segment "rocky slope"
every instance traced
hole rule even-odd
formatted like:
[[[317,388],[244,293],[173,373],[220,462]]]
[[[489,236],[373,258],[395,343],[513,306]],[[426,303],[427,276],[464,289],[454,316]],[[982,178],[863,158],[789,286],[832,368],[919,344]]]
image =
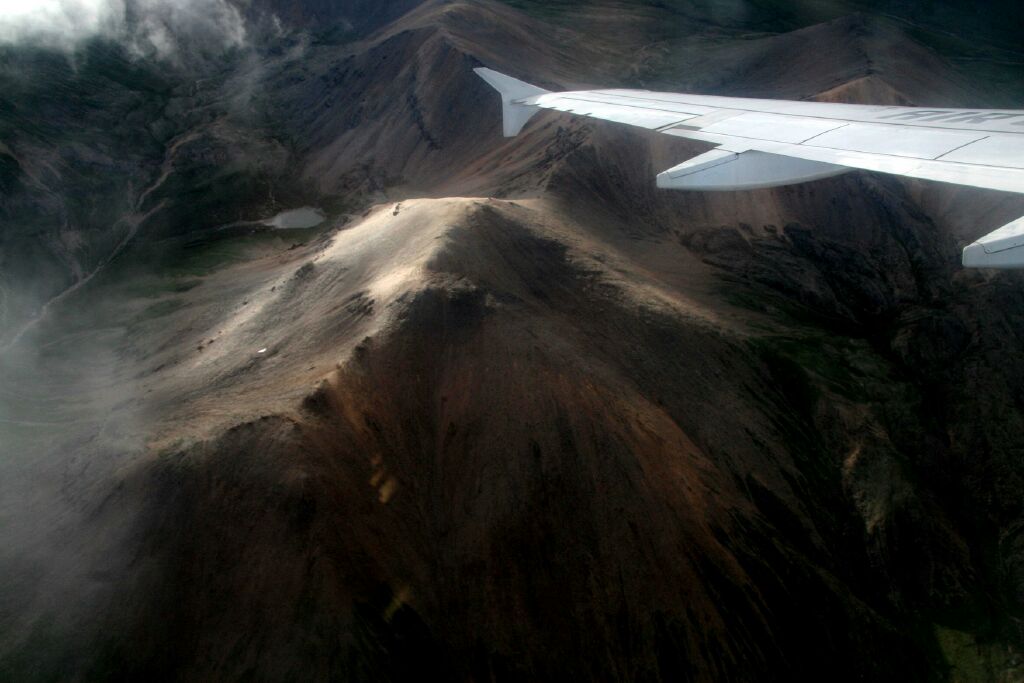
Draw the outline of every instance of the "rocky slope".
[[[657,192],[652,176],[702,147],[594,122],[542,115],[515,141],[500,140],[497,99],[470,71],[482,63],[554,86],[664,79],[726,93],[934,104],[983,98],[985,89],[897,26],[861,14],[770,35],[664,8],[589,2],[572,24],[559,15],[477,1],[421,4],[402,14],[298,2],[273,8],[295,28],[193,80],[100,50],[56,92],[29,81],[5,97],[4,248],[6,306],[0,408],[6,476],[0,479],[0,678],[15,680],[406,680],[426,677],[467,680],[1015,680],[1022,675],[1022,370],[1011,362],[1024,344],[1024,279],[958,269],[958,247],[987,228],[1024,213],[1021,199],[858,173],[795,188],[712,195]],[[254,230],[246,221],[308,202],[328,211],[327,225],[303,231]],[[33,97],[47,114],[36,129],[24,125]],[[680,15],[685,35],[664,33]]]

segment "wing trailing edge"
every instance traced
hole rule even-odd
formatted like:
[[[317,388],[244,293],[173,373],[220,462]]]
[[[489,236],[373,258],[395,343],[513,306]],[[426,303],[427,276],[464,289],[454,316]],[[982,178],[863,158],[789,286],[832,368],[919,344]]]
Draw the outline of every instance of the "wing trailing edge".
[[[617,89],[551,92],[484,67],[474,71],[501,94],[504,136],[515,137],[540,108],[644,128],[651,131],[715,144],[716,148],[657,175],[659,188],[702,191],[749,190],[800,183],[830,177],[855,169],[995,190],[1024,194],[1024,110],[981,110],[939,109],[739,98]],[[963,250],[962,263],[968,267],[1024,269],[1024,217],[975,241]]]

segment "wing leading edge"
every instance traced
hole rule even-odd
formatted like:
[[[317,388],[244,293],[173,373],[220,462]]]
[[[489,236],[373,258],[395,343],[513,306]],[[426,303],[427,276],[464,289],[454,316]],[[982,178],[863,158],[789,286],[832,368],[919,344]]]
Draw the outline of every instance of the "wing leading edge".
[[[505,137],[515,137],[538,110],[549,109],[639,127],[665,134],[708,142],[717,148],[657,175],[657,183],[660,188],[711,191],[732,191],[774,187],[817,180],[857,169],[1024,194],[1024,111],[953,110],[750,99],[627,90],[551,92],[483,67],[474,71],[502,95]],[[970,267],[1024,268],[1024,217],[974,242],[963,250],[963,264]]]

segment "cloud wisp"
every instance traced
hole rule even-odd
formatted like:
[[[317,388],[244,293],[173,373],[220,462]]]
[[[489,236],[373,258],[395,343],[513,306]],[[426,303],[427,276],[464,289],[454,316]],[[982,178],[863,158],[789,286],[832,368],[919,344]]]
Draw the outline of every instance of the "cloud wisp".
[[[175,60],[185,52],[224,49],[243,45],[246,40],[246,25],[243,17],[236,6],[227,0],[0,0],[0,45],[27,45],[54,50],[73,51],[86,41],[97,37],[122,43],[136,56]]]

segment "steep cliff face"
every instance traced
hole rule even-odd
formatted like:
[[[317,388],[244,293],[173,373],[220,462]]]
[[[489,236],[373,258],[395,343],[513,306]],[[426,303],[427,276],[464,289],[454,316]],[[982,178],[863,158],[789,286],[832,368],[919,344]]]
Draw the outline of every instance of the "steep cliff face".
[[[804,186],[726,195],[666,193],[653,188],[653,174],[703,147],[595,122],[539,115],[519,139],[501,140],[496,97],[470,70],[481,62],[555,86],[668,78],[685,67],[718,92],[931,104],[967,100],[984,89],[899,28],[860,15],[755,38],[728,22],[688,22],[691,44],[656,25],[678,20],[680,7],[588,5],[571,26],[555,6],[547,16],[486,1],[393,6],[273,5],[289,30],[256,50],[235,53],[197,82],[132,60],[92,62],[65,78],[67,98],[28,82],[4,100],[12,137],[0,148],[4,251],[9,302],[0,337],[19,340],[0,356],[0,436],[8,462],[0,488],[8,537],[0,557],[0,676],[13,679],[502,680],[1013,680],[1020,672],[1024,545],[1020,537],[1022,370],[1011,363],[1024,342],[1024,281],[1018,274],[962,271],[957,249],[985,228],[1024,213],[1021,199],[858,173]],[[251,221],[303,203],[326,209],[325,226],[272,232]],[[43,116],[38,128],[23,126],[34,97]],[[719,60],[697,54],[711,35]],[[299,30],[319,22],[342,27],[342,32]],[[36,320],[31,311],[71,287]]]

